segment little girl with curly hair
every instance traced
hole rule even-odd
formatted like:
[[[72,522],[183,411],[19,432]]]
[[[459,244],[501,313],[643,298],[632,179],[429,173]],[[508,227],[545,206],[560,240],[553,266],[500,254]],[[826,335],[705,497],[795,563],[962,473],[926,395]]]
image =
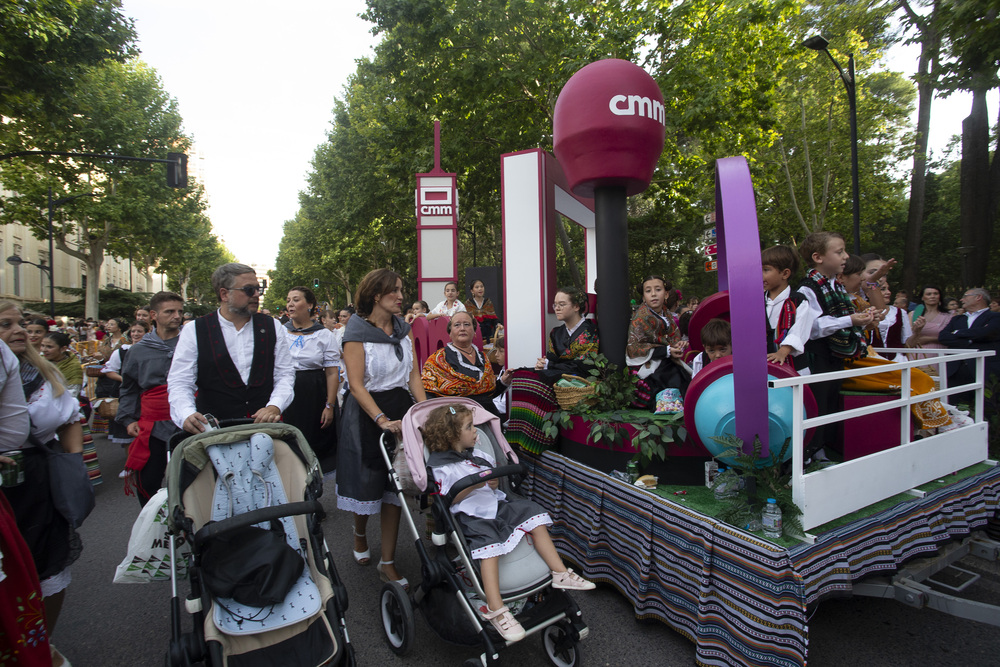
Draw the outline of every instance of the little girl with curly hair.
[[[507,642],[517,642],[525,636],[525,631],[504,604],[500,593],[497,557],[513,550],[527,532],[532,535],[535,548],[552,572],[554,588],[572,590],[592,590],[595,585],[576,574],[563,563],[545,526],[553,523],[548,514],[537,504],[527,499],[506,496],[498,487],[498,480],[494,479],[470,487],[457,494],[450,509],[456,517],[474,558],[481,561],[480,568],[488,608],[483,615]],[[439,407],[431,412],[422,428],[424,441],[431,453],[428,461],[442,494],[447,494],[456,483],[465,477],[491,470],[495,464],[490,455],[475,449],[478,432],[474,425],[472,411],[461,405]]]

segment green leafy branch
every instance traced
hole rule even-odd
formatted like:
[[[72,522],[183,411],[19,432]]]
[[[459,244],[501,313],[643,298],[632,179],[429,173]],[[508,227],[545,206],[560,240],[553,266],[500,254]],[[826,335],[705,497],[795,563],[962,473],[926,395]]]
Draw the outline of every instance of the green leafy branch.
[[[717,475],[712,485],[713,490],[724,484],[729,488],[738,487],[741,477],[744,481],[744,489],[723,500],[723,508],[716,517],[723,521],[739,527],[745,526],[754,518],[759,518],[767,498],[774,498],[781,510],[785,533],[802,533],[803,529],[800,518],[803,511],[794,503],[790,481],[791,473],[782,473],[782,463],[791,443],[791,439],[786,439],[779,452],[771,451],[769,458],[763,456],[763,446],[759,437],[755,436],[752,449],[745,453],[743,441],[735,435],[727,434],[711,439],[727,448],[717,456],[732,461],[731,467]],[[756,491],[752,499],[746,487],[754,487]],[[762,460],[767,462],[760,466]]]
[[[625,445],[630,434],[624,425],[630,425],[637,430],[630,442],[638,452],[640,466],[646,465],[655,458],[666,460],[669,447],[676,440],[683,441],[687,434],[681,424],[683,417],[679,414],[669,414],[657,415],[647,411],[629,409],[635,393],[636,379],[627,368],[620,370],[602,354],[591,352],[583,361],[589,368],[587,375],[595,383],[593,396],[566,410],[559,409],[548,414],[542,425],[543,432],[549,437],[556,437],[561,429],[569,430],[572,426],[572,415],[580,416],[590,423],[588,443],[605,443],[612,449],[622,449]]]

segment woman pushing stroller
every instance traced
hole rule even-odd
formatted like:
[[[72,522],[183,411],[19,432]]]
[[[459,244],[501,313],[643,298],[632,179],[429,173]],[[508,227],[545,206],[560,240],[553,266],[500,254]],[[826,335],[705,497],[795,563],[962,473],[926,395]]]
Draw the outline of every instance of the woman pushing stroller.
[[[553,523],[548,515],[537,503],[521,498],[509,498],[498,488],[498,480],[494,479],[468,488],[457,494],[451,507],[462,529],[474,559],[479,560],[483,586],[487,599],[488,611],[484,616],[506,641],[515,642],[525,637],[525,631],[504,603],[500,591],[498,557],[512,551],[526,533],[532,534],[535,549],[552,571],[552,588],[570,590],[592,590],[595,585],[576,574],[563,563],[545,526]],[[428,461],[442,494],[447,494],[453,485],[467,476],[491,470],[496,463],[487,453],[475,450],[478,431],[474,425],[472,412],[464,405],[441,406],[431,412],[422,428],[424,442],[431,452]]]

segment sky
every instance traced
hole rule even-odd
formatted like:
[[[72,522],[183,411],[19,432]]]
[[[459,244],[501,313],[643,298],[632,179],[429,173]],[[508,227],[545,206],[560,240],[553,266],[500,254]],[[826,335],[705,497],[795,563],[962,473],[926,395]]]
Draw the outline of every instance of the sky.
[[[158,70],[166,91],[178,101],[185,129],[195,141],[199,166],[208,195],[213,228],[240,262],[273,267],[284,222],[294,217],[316,147],[323,142],[330,127],[333,105],[356,66],[356,59],[371,55],[376,38],[370,32],[371,25],[358,17],[365,7],[364,0],[286,0],[283,4],[226,0],[123,0],[123,13],[135,20],[143,60]],[[958,94],[934,101],[930,146],[939,157],[952,135],[959,133],[971,104],[969,95]],[[897,47],[891,53],[886,67],[909,75],[916,70],[918,47]],[[989,119],[997,116],[997,91],[989,97]],[[414,183],[400,183],[408,191]]]

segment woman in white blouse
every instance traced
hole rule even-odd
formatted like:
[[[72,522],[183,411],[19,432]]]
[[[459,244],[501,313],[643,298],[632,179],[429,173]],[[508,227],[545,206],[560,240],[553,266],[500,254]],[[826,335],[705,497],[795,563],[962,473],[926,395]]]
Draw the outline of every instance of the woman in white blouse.
[[[21,384],[26,400],[32,439],[21,447],[25,481],[19,485],[2,489],[14,511],[18,525],[30,549],[40,579],[49,636],[53,633],[71,577],[69,567],[79,556],[81,549],[79,536],[64,517],[56,510],[51,498],[47,457],[33,442],[49,443],[66,452],[75,453],[83,452],[83,440],[78,401],[65,387],[61,373],[28,343],[24,320],[17,304],[9,301],[0,301],[0,338],[18,358]],[[53,666],[64,664],[63,656],[52,647]]]
[[[313,319],[317,313],[317,301],[313,292],[306,286],[292,287],[287,296],[286,307],[290,320],[285,324],[287,341],[296,372],[293,401],[283,414],[284,421],[297,427],[303,434],[319,460],[324,473],[331,473],[336,469],[337,437],[334,426],[341,360],[341,350],[339,341],[332,331]]]
[[[444,293],[445,299],[436,305],[426,316],[429,321],[440,317],[450,317],[459,312],[466,312],[466,307],[459,299],[459,290],[457,282],[449,282],[445,284]]]
[[[369,516],[381,514],[381,558],[377,568],[382,581],[396,581],[405,588],[409,585],[396,569],[394,560],[401,510],[400,499],[390,488],[387,468],[379,451],[381,437],[385,430],[398,436],[401,432],[401,419],[414,401],[423,401],[426,397],[413,347],[411,328],[402,318],[402,282],[399,274],[387,269],[378,269],[366,275],[358,288],[355,300],[357,314],[347,322],[343,339],[343,355],[350,387],[344,406],[339,446],[339,472],[337,482],[337,507],[354,513],[354,559],[361,565],[369,565],[371,556],[366,531]]]

